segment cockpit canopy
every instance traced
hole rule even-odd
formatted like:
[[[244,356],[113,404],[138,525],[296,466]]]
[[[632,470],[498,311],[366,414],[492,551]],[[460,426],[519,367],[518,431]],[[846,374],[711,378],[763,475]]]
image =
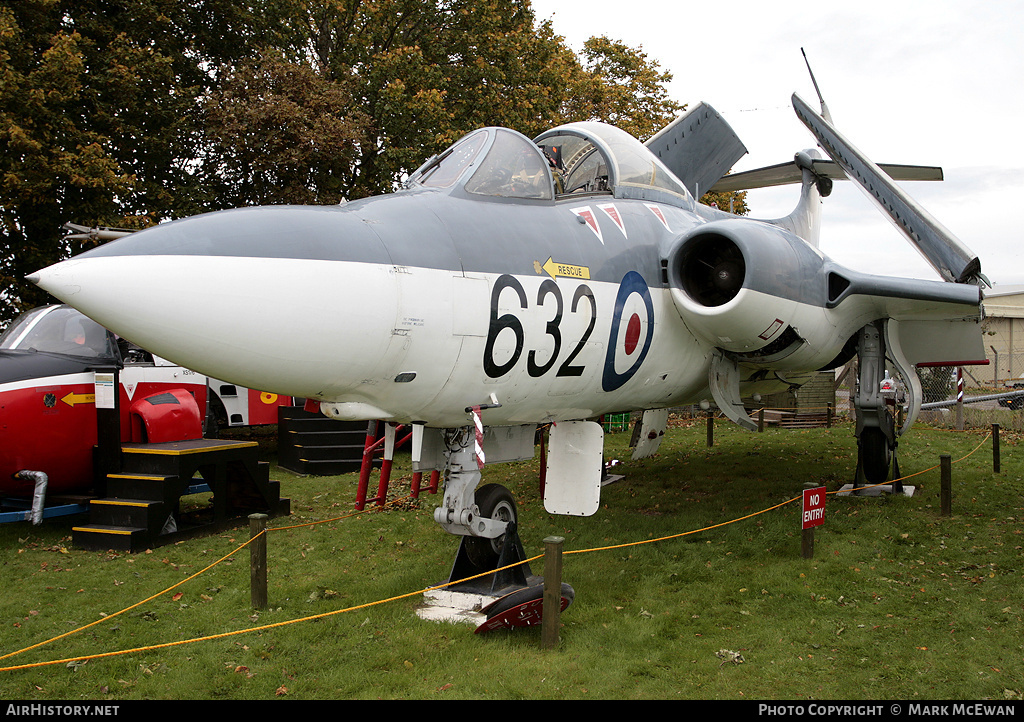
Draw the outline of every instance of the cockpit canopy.
[[[58,305],[41,307],[28,312],[16,319],[0,337],[0,350],[33,351],[96,359],[117,359],[118,355],[115,338],[106,329],[69,306]]]
[[[466,192],[475,195],[508,198],[537,199],[552,199],[554,194],[552,179],[547,163],[539,148],[517,132],[502,128],[484,128],[465,136],[444,152],[431,159],[411,176],[410,181],[426,187],[449,188],[462,180]]]
[[[542,200],[588,193],[608,194],[618,197],[673,199],[677,203],[692,204],[692,198],[683,185],[644,145],[624,131],[603,123],[584,122],[564,125],[546,132],[533,141],[514,131],[502,128],[485,128],[466,135],[445,151],[429,160],[410,176],[409,185],[437,188],[461,187],[472,196]]]
[[[541,134],[534,141],[555,159],[563,176],[564,192],[568,194],[584,192],[609,192],[618,197],[638,197],[640,189],[651,189],[665,192],[690,200],[690,194],[670,170],[638,140],[626,132],[613,126],[596,122],[581,122],[561,126]]]

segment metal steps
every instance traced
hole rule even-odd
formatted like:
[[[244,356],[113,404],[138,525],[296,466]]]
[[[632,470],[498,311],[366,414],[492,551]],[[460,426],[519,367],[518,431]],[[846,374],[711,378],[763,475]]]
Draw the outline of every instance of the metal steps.
[[[344,422],[328,418],[322,414],[306,411],[301,407],[281,407],[278,412],[278,465],[297,474],[318,476],[342,474],[360,470],[368,426],[366,421]]]

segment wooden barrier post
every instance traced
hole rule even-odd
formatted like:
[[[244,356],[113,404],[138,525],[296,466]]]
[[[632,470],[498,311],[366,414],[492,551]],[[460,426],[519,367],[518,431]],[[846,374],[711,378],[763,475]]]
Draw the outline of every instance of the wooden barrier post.
[[[707,420],[707,446],[712,447],[714,443],[714,412],[709,410]]]
[[[758,432],[764,432],[764,409],[762,406],[758,411]]]
[[[1000,456],[999,439],[1000,425],[997,423],[992,424],[993,450],[993,469],[995,473],[999,473],[1001,469],[1000,466]]]
[[[814,527],[803,529],[802,534],[801,555],[803,559],[809,559],[813,558],[814,552]]]
[[[263,610],[267,609],[267,552],[266,533],[268,514],[253,514],[249,516],[250,526],[250,554],[251,570],[250,583],[251,603],[254,609]]]
[[[951,516],[951,456],[947,454],[940,455],[940,494],[941,498],[940,505],[942,516]]]
[[[544,585],[542,615],[542,649],[552,649],[558,646],[559,638],[561,603],[562,549],[564,542],[564,537],[549,536],[544,539],[545,551],[544,574]]]

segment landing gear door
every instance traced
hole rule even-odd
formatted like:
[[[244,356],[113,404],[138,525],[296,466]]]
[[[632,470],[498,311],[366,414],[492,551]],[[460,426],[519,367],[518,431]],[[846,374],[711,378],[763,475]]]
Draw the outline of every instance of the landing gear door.
[[[637,437],[634,444],[634,451],[631,458],[636,460],[650,457],[657,453],[666,430],[668,419],[668,410],[664,409],[644,410],[639,424],[636,428]]]
[[[589,516],[595,513],[599,507],[603,460],[603,429],[599,423],[586,421],[552,423],[549,434],[549,449],[546,473],[544,500],[545,510],[553,514],[580,516]]]

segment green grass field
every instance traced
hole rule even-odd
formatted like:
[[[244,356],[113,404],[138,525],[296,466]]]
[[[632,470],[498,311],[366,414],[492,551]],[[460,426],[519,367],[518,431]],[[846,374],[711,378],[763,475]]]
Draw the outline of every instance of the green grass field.
[[[674,423],[657,457],[631,462],[625,432],[607,436],[606,457],[620,459],[624,479],[603,488],[600,512],[589,518],[548,516],[538,493],[538,460],[486,468],[483,481],[507,484],[518,500],[522,541],[529,557],[540,553],[549,534],[565,538],[564,579],[575,588],[575,602],[563,613],[559,648],[542,650],[540,626],[475,635],[473,626],[423,621],[415,613],[423,589],[446,581],[458,543],[431,520],[439,495],[352,517],[356,475],[304,479],[274,468],[294,513],[271,528],[331,519],[323,524],[269,532],[269,609],[257,612],[249,604],[249,560],[247,527],[136,554],[75,550],[68,519],[1,527],[0,666],[39,665],[0,671],[0,698],[7,700],[258,699],[1020,699],[1024,684],[1022,531],[1024,478],[1018,435],[1002,433],[1000,473],[993,473],[991,443],[984,432],[958,432],[918,426],[899,446],[901,470],[915,490],[913,497],[828,497],[825,524],[816,530],[814,558],[801,558],[800,503],[749,516],[799,496],[806,483],[837,489],[852,477],[856,456],[852,427],[747,433],[720,421],[709,449],[703,423]],[[940,515],[939,455],[953,457],[952,516]],[[398,458],[391,496],[408,493],[408,459]],[[113,615],[194,575],[227,555],[231,556],[197,577],[123,614]],[[672,536],[664,541],[611,549],[600,548]],[[213,638],[169,647],[163,645],[202,637]],[[707,531],[689,532],[747,517]]]

